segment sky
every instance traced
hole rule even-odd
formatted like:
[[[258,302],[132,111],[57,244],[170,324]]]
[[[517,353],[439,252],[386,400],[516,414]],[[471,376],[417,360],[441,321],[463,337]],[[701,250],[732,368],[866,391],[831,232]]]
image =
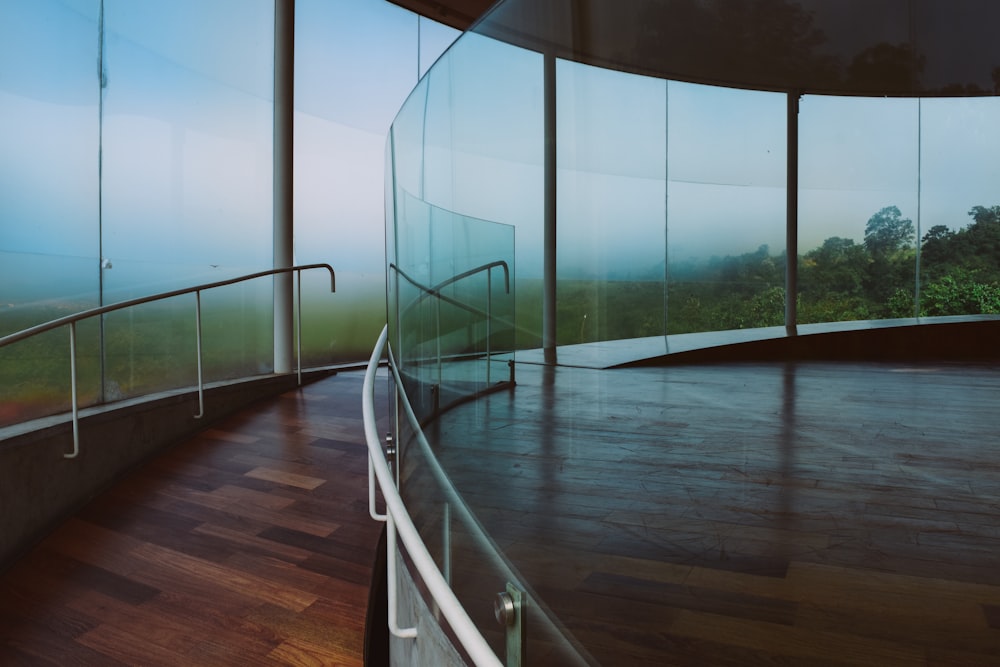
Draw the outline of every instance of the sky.
[[[210,280],[221,270],[237,274],[268,266],[271,254],[271,3],[266,0],[188,0],[166,3],[105,0],[105,90],[97,86],[97,0],[40,0],[0,4],[0,303],[40,285],[45,293],[95,290],[97,256],[103,253],[117,267],[105,274],[107,288],[133,289],[138,282],[160,289],[173,279]],[[513,227],[519,276],[540,276],[543,196],[542,56],[468,33],[418,85],[418,80],[458,33],[384,2],[299,0],[296,57],[296,261],[332,263],[340,269],[381,280],[384,270],[385,144],[389,126],[405,101],[396,129],[396,173],[399,190],[448,211]],[[566,277],[651,273],[664,262],[752,252],[766,243],[774,254],[784,250],[785,96],[780,94],[671,82],[560,61],[557,71],[559,266]],[[885,206],[895,205],[922,227],[967,225],[969,207],[1000,203],[998,99],[992,98],[913,100],[806,96],[800,110],[800,253],[835,235],[862,241],[866,219]]]
[[[103,272],[105,290],[122,298],[269,268],[271,260],[272,171],[273,1],[233,0],[150,2],[104,0],[104,90],[99,87],[98,69],[100,0],[41,0],[0,4],[0,236],[0,302],[49,297],[92,298],[97,286],[98,254],[110,259],[112,268]],[[390,4],[368,0],[299,0],[297,4],[295,184],[297,262],[330,262],[343,271],[375,277],[381,287],[384,270],[384,142],[391,121],[419,77],[459,33]]]

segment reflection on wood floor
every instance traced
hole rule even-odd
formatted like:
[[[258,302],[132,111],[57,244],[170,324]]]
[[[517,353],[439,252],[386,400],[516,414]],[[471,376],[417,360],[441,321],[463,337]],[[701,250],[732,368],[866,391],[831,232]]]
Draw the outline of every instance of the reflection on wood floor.
[[[591,657],[606,665],[687,664],[998,664],[1000,650],[1000,369],[986,365],[910,365],[797,363],[605,370],[518,365],[518,387],[448,412],[435,428],[440,460],[490,535]],[[462,565],[457,555],[452,565],[460,582]]]
[[[0,577],[0,665],[193,665],[272,664],[361,665],[365,616],[371,572],[380,525],[369,519],[367,508],[367,464],[360,410],[361,373],[342,373],[256,405],[177,446],[98,497]]]

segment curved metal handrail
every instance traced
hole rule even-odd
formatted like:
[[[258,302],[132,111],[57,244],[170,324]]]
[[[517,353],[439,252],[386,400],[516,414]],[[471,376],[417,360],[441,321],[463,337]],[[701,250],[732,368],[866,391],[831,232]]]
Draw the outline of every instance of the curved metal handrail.
[[[500,553],[498,548],[464,501],[437,459],[404,392],[403,385],[391,348],[386,346],[387,326],[382,332],[369,363],[363,391],[363,414],[366,438],[369,450],[369,512],[373,519],[388,522],[392,512],[406,512],[391,473],[385,461],[375,423],[373,387],[374,378],[383,350],[387,350],[389,365],[406,416],[430,470],[447,499],[446,508],[455,507],[459,519],[479,545],[483,552],[489,555],[493,565],[508,582],[516,582],[525,590],[524,579]],[[435,602],[445,615],[463,646],[477,664],[498,664],[487,658],[481,663],[473,653],[470,646],[484,640],[474,624],[469,632],[474,632],[475,636],[463,637],[446,610],[453,600],[460,610],[450,610],[451,614],[468,616],[430,555],[421,537],[417,533],[404,538],[404,544],[425,582]],[[567,656],[571,656],[578,665],[590,664],[581,655],[582,649],[568,639],[565,632],[537,596],[526,590],[530,606],[533,622],[545,627],[549,635],[553,637]],[[399,629],[396,621],[395,590],[394,529],[390,522],[388,532],[393,541],[387,544],[387,567],[389,571],[389,628],[399,637],[415,637],[415,628]],[[373,475],[377,477],[387,508],[386,514],[379,514],[375,508],[375,491]],[[440,580],[433,587],[427,579],[428,576]],[[422,552],[420,564],[414,556],[416,551]],[[419,541],[419,546],[409,543],[407,539]],[[413,527],[408,511],[405,520]],[[432,573],[425,572],[422,566],[431,568]],[[394,498],[391,506],[388,499],[389,495]],[[439,591],[446,598],[438,598]],[[487,644],[486,649],[495,659]]]
[[[295,272],[297,276],[298,319],[297,324],[297,381],[301,385],[301,274],[303,270],[326,268],[330,274],[331,293],[335,292],[335,272],[331,265],[324,263],[317,263],[266,270],[226,280],[213,282],[132,299],[86,310],[43,323],[0,338],[0,348],[67,325],[70,333],[70,367],[73,440],[73,452],[64,454],[64,458],[75,458],[79,453],[79,410],[77,392],[76,353],[76,324],[82,320],[131,307],[192,293],[196,295],[196,334],[199,414],[194,416],[197,420],[204,416],[204,389],[201,342],[201,292],[262,277]]]
[[[388,627],[396,637],[408,638],[417,637],[417,627],[399,628],[397,616],[396,583],[396,537],[397,531],[413,563],[435,601],[465,650],[476,665],[487,665],[498,667],[502,664],[471,619],[444,578],[424,544],[399,494],[383,454],[374,416],[374,379],[387,338],[387,327],[384,327],[371,356],[364,380],[362,401],[365,434],[369,453],[369,506],[371,518],[387,523],[388,613]],[[375,492],[372,476],[376,477],[386,505],[385,515],[375,511]]]
[[[476,308],[444,294],[440,290],[465,278],[486,271],[488,276],[491,275],[490,270],[497,267],[502,267],[504,271],[504,281],[505,293],[510,294],[509,267],[506,261],[498,260],[471,269],[451,277],[434,286],[426,286],[415,279],[394,263],[390,263],[389,267],[422,292],[421,299],[431,296],[435,296],[450,304],[477,315],[488,316],[486,312]],[[412,308],[412,304],[407,307]]]
[[[299,272],[299,278],[303,269],[327,268],[331,276],[331,292],[335,292],[335,274],[331,265],[324,263],[318,263],[263,271],[234,278],[137,298],[86,310],[43,323],[0,338],[0,347],[22,340],[47,331],[91,317],[134,306],[190,293],[203,291],[266,276],[294,272]]]
[[[421,290],[421,295],[397,314],[397,321],[401,319],[406,312],[414,308],[426,298],[433,296],[438,298],[436,320],[437,361],[439,365],[439,385],[441,356],[440,343],[440,303],[443,301],[475,315],[482,317],[486,324],[486,357],[489,361],[492,355],[491,345],[493,321],[492,304],[492,268],[503,268],[505,293],[510,295],[510,271],[508,263],[503,260],[495,260],[467,270],[448,278],[434,286],[426,286],[415,279],[394,263],[389,263],[389,269],[394,271],[412,285]],[[458,300],[441,292],[443,288],[484,271],[487,275],[487,307],[485,311]],[[487,382],[490,382],[490,366],[487,364]],[[508,320],[499,320],[510,325]]]

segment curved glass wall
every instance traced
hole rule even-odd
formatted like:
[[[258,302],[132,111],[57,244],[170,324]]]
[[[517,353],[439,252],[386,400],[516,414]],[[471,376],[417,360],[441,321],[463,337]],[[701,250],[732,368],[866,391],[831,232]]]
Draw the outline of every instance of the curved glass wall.
[[[100,229],[98,169],[100,91],[96,76],[99,12],[98,2],[65,3],[53,0],[34,3],[14,2],[0,4],[0,171],[0,337],[72,312],[97,306],[100,301],[98,266]],[[54,411],[69,409],[69,334],[56,330],[22,344],[0,349],[0,424],[17,422]],[[91,323],[80,331],[79,381],[81,400],[93,400],[99,392],[98,329]]]
[[[88,308],[268,269],[272,264],[272,129],[274,1],[227,1],[24,0],[0,3],[0,285],[0,336]],[[385,317],[383,190],[384,136],[403,98],[458,32],[388,3],[357,0],[333,3],[299,0],[296,4],[294,191],[296,263],[330,263],[337,271],[337,294],[331,294],[328,274],[308,271],[302,275],[303,366],[310,367],[365,359]],[[189,295],[80,323],[78,333],[78,387],[82,405],[192,385],[196,373],[195,298]],[[273,346],[271,280],[263,279],[203,294],[204,380],[215,381],[272,372]],[[63,329],[0,349],[0,426],[69,409],[69,334]]]
[[[655,355],[670,351],[672,335],[756,329],[755,336],[784,336],[797,325],[947,315],[1000,314],[999,167],[988,153],[998,145],[997,46],[954,50],[982,29],[972,24],[1000,13],[977,2],[711,2],[613,3],[590,0],[544,3],[510,0],[499,3],[430,70],[411,94],[393,124],[387,150],[387,218],[390,344],[433,447],[450,447],[456,436],[446,419],[434,420],[448,389],[474,396],[483,385],[447,386],[447,349],[455,334],[436,323],[436,296],[426,288],[477,263],[501,259],[512,266],[515,335],[506,341],[517,363],[607,366],[618,360],[607,340]],[[402,494],[432,545],[448,524],[445,495],[426,489],[428,454],[414,447],[415,435],[400,427]],[[497,591],[516,568],[516,548],[498,535],[484,537],[498,551],[475,566]],[[516,416],[479,413],[462,428],[518,430]],[[475,618],[482,579],[452,582]],[[489,367],[490,354],[464,340],[467,362]],[[584,659],[574,638],[565,638],[560,660]],[[528,630],[528,652],[550,650],[549,640]],[[536,605],[545,582],[518,580]],[[466,328],[484,327],[504,316],[480,312]],[[482,630],[503,656],[503,640],[486,624]],[[530,445],[499,438],[530,458]],[[439,217],[453,226],[444,231],[433,222]],[[542,614],[553,631],[559,622]]]

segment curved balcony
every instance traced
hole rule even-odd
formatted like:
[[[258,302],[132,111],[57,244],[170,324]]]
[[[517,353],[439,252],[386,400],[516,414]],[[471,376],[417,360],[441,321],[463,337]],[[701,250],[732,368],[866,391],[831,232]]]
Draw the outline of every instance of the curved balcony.
[[[1000,582],[988,514],[1000,499],[989,477],[995,457],[1000,271],[1000,194],[990,148],[997,146],[996,46],[970,47],[999,10],[972,2],[635,2],[499,2],[441,58],[416,87],[392,126],[387,149],[388,343],[399,375],[400,403],[390,451],[399,497],[427,552],[491,650],[508,664],[742,664],[767,660],[811,662],[981,660],[995,649]],[[399,554],[400,626],[418,628],[391,641],[395,662],[460,662],[473,654],[431,650],[464,638],[438,615],[409,543]],[[510,292],[474,269],[501,262],[510,268]]]

